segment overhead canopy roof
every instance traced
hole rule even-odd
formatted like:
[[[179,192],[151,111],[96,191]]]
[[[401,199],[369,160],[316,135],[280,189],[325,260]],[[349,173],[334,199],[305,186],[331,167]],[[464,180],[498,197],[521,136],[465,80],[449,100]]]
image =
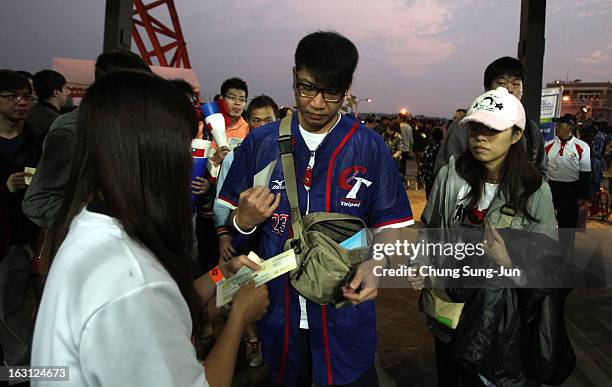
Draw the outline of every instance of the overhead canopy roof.
[[[59,72],[67,79],[68,83],[74,87],[81,88],[85,88],[94,82],[94,69],[95,61],[69,58],[53,58],[53,70]],[[196,75],[193,69],[177,68],[155,66],[151,66],[152,71],[156,74],[165,79],[183,79],[188,82],[199,92],[200,88],[200,84]]]

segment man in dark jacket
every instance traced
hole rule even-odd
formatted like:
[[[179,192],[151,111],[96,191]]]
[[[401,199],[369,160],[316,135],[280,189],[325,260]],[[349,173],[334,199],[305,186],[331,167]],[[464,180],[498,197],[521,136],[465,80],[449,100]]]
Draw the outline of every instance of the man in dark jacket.
[[[26,121],[29,124],[33,127],[36,134],[40,139],[41,143],[47,134],[52,123],[60,114],[60,109],[65,106],[69,93],[66,80],[64,76],[58,72],[51,70],[42,70],[35,74],[33,82],[38,101],[33,107]]]
[[[47,228],[51,227],[62,202],[69,176],[74,138],[76,130],[77,109],[57,118],[53,123],[44,142],[42,156],[30,188],[27,192],[23,202],[23,210],[27,217],[39,226]],[[95,73],[96,79],[110,72],[125,69],[133,69],[151,71],[140,57],[133,53],[125,51],[111,51],[100,55],[96,62]]]
[[[523,84],[525,77],[525,71],[523,66],[517,59],[509,57],[503,57],[494,61],[487,66],[484,75],[484,85],[485,91],[494,90],[498,87],[505,87],[513,95],[521,100],[523,93]],[[451,124],[448,130],[437,157],[434,170],[435,175],[439,171],[441,167],[447,164],[450,156],[454,155],[457,156],[467,149],[467,128],[458,125],[458,119]],[[545,178],[547,174],[546,155],[544,149],[544,142],[537,123],[528,117],[526,127],[521,140],[526,148],[526,152],[530,160]]]
[[[28,79],[14,72],[7,70],[0,70],[0,256],[0,351],[8,365],[29,365],[29,354],[32,329],[32,310],[28,308],[28,294],[31,275],[30,266],[39,229],[26,218],[21,210],[21,204],[31,173],[24,172],[26,167],[35,168],[40,154],[39,144],[30,126],[24,122],[32,107],[32,91]]]

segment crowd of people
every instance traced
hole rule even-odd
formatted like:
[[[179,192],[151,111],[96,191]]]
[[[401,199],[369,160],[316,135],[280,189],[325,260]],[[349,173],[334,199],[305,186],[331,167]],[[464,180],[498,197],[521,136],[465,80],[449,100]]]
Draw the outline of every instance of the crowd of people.
[[[521,101],[525,73],[520,61],[506,56],[495,60],[484,69],[484,93],[448,120],[398,115],[342,114],[360,54],[352,41],[334,32],[316,32],[303,37],[296,47],[292,84],[296,105],[282,108],[267,94],[250,99],[247,83],[237,76],[224,80],[215,99],[225,118],[228,145],[217,144],[201,113],[199,93],[185,80],[165,80],[155,75],[138,55],[121,51],[102,52],[95,63],[95,80],[76,109],[70,105],[66,78],[52,69],[31,74],[22,71],[0,70],[0,356],[6,365],[64,365],[70,368],[70,386],[230,386],[240,348],[246,348],[247,362],[254,367],[267,364],[270,386],[378,386],[375,358],[377,340],[375,300],[379,291],[368,279],[367,265],[357,266],[338,292],[348,305],[340,307],[314,302],[293,288],[289,275],[280,276],[259,287],[244,284],[224,313],[225,325],[208,353],[196,352],[197,342],[213,335],[206,304],[215,297],[216,284],[246,266],[255,271],[261,267],[246,256],[252,250],[265,260],[293,247],[295,215],[344,213],[360,220],[367,228],[386,231],[385,236],[401,240],[403,229],[415,224],[407,192],[410,160],[417,162],[417,184],[425,189],[428,200],[421,219],[425,228],[482,230],[489,241],[486,252],[492,263],[509,268],[520,267],[520,259],[510,252],[499,229],[510,228],[540,235],[552,243],[560,242],[571,257],[579,212],[596,200],[612,148],[610,129],[605,122],[579,125],[571,114],[558,119],[555,138],[545,143],[533,117],[527,117]],[[439,386],[492,386],[531,385],[550,381],[530,368],[521,344],[521,304],[505,310],[512,322],[502,332],[483,329],[488,324],[504,324],[487,307],[505,302],[513,293],[481,295],[442,289],[444,301],[462,313],[459,327],[449,327],[426,313],[428,326],[434,334]],[[212,142],[206,175],[192,180],[190,145],[194,138]],[[439,302],[440,294],[424,288],[420,302]],[[284,121],[291,132],[288,149],[278,138]],[[288,175],[280,158],[292,153],[295,171]],[[495,355],[495,361],[478,362],[465,353]],[[410,281],[416,291],[429,284],[417,276]],[[490,298],[480,314],[473,311],[484,296]],[[467,341],[480,328],[481,340]],[[297,197],[297,207],[291,206],[291,193]],[[554,299],[562,304],[566,293]]]

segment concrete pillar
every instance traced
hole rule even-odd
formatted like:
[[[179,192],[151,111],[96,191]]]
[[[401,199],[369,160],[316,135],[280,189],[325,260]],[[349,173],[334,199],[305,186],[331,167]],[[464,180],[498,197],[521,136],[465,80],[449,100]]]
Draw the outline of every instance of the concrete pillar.
[[[518,46],[518,58],[522,63],[526,71],[526,80],[524,85],[523,102],[527,116],[539,123],[540,114],[542,81],[543,64],[543,60],[545,48],[545,30],[546,0],[521,0],[520,36]]]

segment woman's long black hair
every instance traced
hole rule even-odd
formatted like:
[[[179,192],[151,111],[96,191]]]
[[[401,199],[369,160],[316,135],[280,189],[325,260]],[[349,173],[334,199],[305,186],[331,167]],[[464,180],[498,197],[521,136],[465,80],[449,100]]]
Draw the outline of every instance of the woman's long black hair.
[[[527,219],[534,222],[540,222],[528,212],[527,203],[531,195],[539,189],[542,183],[542,176],[529,160],[524,148],[524,138],[510,146],[505,160],[500,172],[500,191],[508,201],[507,204],[524,214]],[[482,195],[485,182],[486,170],[482,163],[475,159],[472,153],[468,147],[459,157],[456,162],[456,172],[469,184],[471,189],[467,196],[470,205],[477,205]],[[512,135],[522,130],[515,125],[512,129]]]
[[[197,126],[193,109],[182,92],[168,82],[150,73],[131,71],[119,71],[107,75],[96,81],[87,91],[79,107],[73,160],[68,188],[61,210],[49,235],[43,255],[50,263],[67,235],[71,221],[91,198],[101,199],[109,208],[113,217],[119,221],[128,235],[152,252],[177,284],[190,309],[195,333],[202,326],[203,306],[195,288],[190,258],[193,235],[191,217],[190,185],[192,162],[190,152],[191,133]]]

